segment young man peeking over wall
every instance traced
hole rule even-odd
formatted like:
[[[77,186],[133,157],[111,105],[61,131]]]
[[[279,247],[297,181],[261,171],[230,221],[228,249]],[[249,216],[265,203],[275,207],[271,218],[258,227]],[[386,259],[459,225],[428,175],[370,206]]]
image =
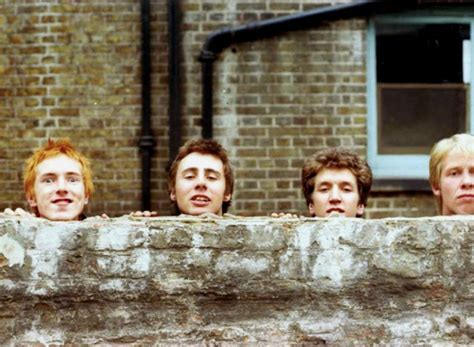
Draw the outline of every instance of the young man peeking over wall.
[[[93,191],[92,175],[89,160],[75,149],[68,139],[64,139],[56,141],[50,139],[43,147],[39,149],[27,160],[24,172],[24,188],[27,200],[35,216],[54,221],[68,221],[81,220],[85,218],[83,211]],[[7,209],[3,212],[8,215],[23,215],[28,214],[20,208],[15,211]]]
[[[207,213],[219,215],[226,213],[231,204],[234,181],[232,170],[227,153],[222,146],[213,140],[205,139],[198,139],[189,141],[179,149],[178,153],[171,166],[168,173],[168,190],[170,198],[179,212],[183,214],[196,215]]]
[[[301,177],[302,179],[302,188],[309,211],[310,215],[314,217],[327,217],[331,215],[337,215],[347,217],[361,217],[365,208],[372,183],[372,172],[366,161],[361,159],[358,154],[350,150],[342,148],[329,148],[318,152],[306,161],[302,169]]]
[[[442,139],[434,145],[430,153],[429,178],[432,189],[437,201],[438,209],[439,214],[447,216],[450,215],[474,215],[474,136],[469,134],[456,134],[449,138]]]
[[[223,147],[214,140],[208,139],[195,139],[187,142],[180,148],[168,171],[168,188],[169,196],[178,213],[181,214],[197,216],[205,214],[211,214],[219,216],[226,212],[231,204],[234,182],[233,174],[227,153]],[[138,211],[131,214],[134,216],[144,216],[146,217],[156,215],[156,212]]]

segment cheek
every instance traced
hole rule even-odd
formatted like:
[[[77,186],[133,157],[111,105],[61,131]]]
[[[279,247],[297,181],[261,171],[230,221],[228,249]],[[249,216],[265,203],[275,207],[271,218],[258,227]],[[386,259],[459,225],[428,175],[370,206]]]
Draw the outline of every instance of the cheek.
[[[192,185],[189,181],[181,180],[177,180],[176,183],[175,188],[175,192],[178,193],[183,193],[189,190]]]
[[[42,197],[47,196],[51,193],[51,189],[48,188],[50,187],[44,186],[40,186],[36,188],[35,188],[34,192],[36,197]]]
[[[443,191],[452,191],[456,189],[456,188],[459,184],[459,179],[451,178],[447,177],[449,178],[447,178],[440,182],[440,190]]]

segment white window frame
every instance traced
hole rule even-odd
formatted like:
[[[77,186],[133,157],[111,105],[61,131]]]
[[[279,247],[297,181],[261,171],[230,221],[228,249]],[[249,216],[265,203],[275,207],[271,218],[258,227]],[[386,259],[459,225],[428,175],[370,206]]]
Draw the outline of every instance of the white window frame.
[[[378,124],[377,109],[377,87],[376,64],[376,39],[375,24],[379,22],[382,23],[388,23],[407,24],[411,23],[422,24],[445,24],[449,23],[458,24],[470,24],[470,53],[471,59],[470,80],[474,82],[474,70],[473,65],[474,59],[474,13],[467,18],[465,11],[462,16],[422,15],[407,15],[391,16],[387,15],[369,19],[367,38],[367,98],[368,106],[367,129],[368,133],[367,150],[367,158],[376,179],[427,179],[429,171],[429,155],[409,155],[405,154],[395,155],[383,155],[377,153],[378,144],[377,135]],[[467,128],[468,132],[474,133],[474,89],[471,81],[470,83],[469,94],[467,107],[468,111]]]

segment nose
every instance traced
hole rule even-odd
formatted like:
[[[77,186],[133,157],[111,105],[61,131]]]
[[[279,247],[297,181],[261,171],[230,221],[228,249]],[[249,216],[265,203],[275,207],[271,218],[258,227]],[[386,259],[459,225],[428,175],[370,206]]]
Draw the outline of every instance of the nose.
[[[332,203],[337,203],[341,201],[341,193],[338,187],[337,186],[333,186],[330,192],[329,201]]]
[[[207,183],[205,177],[202,175],[198,175],[196,181],[195,189],[200,190],[206,190],[207,188]]]
[[[57,190],[62,192],[67,191],[67,183],[65,178],[61,177],[57,179],[57,187],[56,185]]]
[[[462,188],[467,189],[473,188],[474,184],[474,173],[469,171],[463,173],[462,180],[461,184]]]

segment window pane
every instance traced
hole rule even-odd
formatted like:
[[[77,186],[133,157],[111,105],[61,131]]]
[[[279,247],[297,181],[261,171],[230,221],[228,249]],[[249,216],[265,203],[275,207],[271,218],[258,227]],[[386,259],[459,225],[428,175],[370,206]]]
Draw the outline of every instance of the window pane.
[[[463,83],[463,60],[470,51],[463,49],[463,42],[469,39],[469,25],[453,24],[377,24],[376,28],[377,36],[376,40],[378,121],[378,154],[428,154],[433,143],[452,134],[466,131],[469,89],[469,85]]]
[[[380,103],[378,125],[379,123],[379,154],[424,154],[429,153],[431,146],[438,140],[453,134],[466,131],[466,87],[462,84],[424,85],[419,84],[379,84],[379,97]]]

